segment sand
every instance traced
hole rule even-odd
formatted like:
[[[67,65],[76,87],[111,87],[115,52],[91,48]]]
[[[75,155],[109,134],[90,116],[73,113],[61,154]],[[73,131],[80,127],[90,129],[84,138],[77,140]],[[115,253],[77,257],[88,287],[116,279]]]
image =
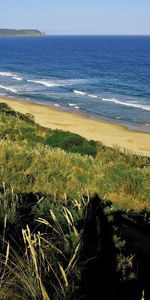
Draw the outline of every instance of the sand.
[[[136,131],[132,131],[124,126],[88,118],[76,113],[67,112],[60,110],[44,105],[37,104],[32,102],[28,102],[12,99],[0,98],[0,102],[6,103],[10,106],[15,110],[22,113],[31,113],[35,117],[35,121],[44,127],[48,127],[54,129],[60,129],[71,132],[79,134],[84,137],[98,141],[100,141],[107,146],[114,147],[118,146],[122,150],[128,150],[132,152],[137,154],[146,155],[150,156],[150,134]]]

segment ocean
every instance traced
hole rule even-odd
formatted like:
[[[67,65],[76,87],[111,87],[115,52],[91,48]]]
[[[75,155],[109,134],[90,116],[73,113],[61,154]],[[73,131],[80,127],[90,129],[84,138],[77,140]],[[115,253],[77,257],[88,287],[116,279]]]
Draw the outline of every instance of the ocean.
[[[126,125],[130,129],[140,130],[150,132],[150,36],[46,36],[42,37],[24,37],[0,38],[0,96],[25,100],[48,105],[64,110],[83,114],[89,117]]]

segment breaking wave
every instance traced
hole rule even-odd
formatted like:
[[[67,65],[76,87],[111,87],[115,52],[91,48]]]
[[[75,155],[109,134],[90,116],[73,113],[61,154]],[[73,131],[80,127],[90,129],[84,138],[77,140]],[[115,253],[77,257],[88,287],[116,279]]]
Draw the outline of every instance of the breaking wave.
[[[69,103],[67,104],[71,107],[75,107],[77,105],[73,103]]]
[[[98,96],[96,95],[88,94],[86,95],[92,98],[98,98]]]
[[[56,103],[54,105],[57,107],[59,107],[62,106]]]
[[[81,91],[77,90],[73,90],[74,93],[78,95],[87,96],[93,98],[98,98],[98,96],[97,95],[89,94],[86,92]]]
[[[80,95],[84,95],[82,96],[86,95],[86,93],[81,91],[76,90],[72,91],[76,94]]]
[[[22,81],[24,79],[21,77],[17,76],[13,76],[12,78],[18,81]]]
[[[10,72],[0,72],[0,76],[3,77],[10,77],[14,79],[19,81],[23,80],[23,78],[14,73]]]
[[[26,81],[30,82],[43,85],[48,87],[52,87],[65,86],[73,85],[85,82],[85,80],[81,79],[63,79],[53,80],[37,79],[38,80],[31,79],[31,80],[29,79]]]
[[[14,75],[14,77],[18,75],[15,74],[10,72],[0,72],[0,76],[9,77],[13,77]]]
[[[55,82],[51,81],[43,80],[26,80],[29,82],[43,85],[48,87],[52,87],[59,86],[59,84]]]
[[[102,101],[111,102],[117,104],[124,105],[124,106],[137,108],[145,110],[150,111],[150,106],[148,106],[136,103],[126,102],[125,102],[112,98],[108,99],[110,98],[103,98],[101,99]]]
[[[13,93],[17,93],[19,92],[15,89],[7,86],[8,87],[1,85],[0,84],[0,88],[11,92]]]

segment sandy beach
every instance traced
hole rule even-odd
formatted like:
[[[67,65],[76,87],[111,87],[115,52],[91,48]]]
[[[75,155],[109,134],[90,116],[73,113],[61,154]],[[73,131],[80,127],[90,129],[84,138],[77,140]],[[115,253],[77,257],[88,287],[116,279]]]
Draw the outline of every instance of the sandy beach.
[[[15,110],[22,113],[31,113],[34,117],[36,122],[45,127],[48,127],[54,129],[60,129],[71,132],[79,134],[89,139],[100,141],[104,144],[111,147],[119,146],[121,150],[128,150],[138,154],[150,156],[150,134],[136,131],[132,131],[121,125],[118,125],[85,117],[79,114],[68,112],[63,111],[44,105],[31,102],[27,102],[13,99],[0,98],[0,102],[6,103],[10,106]]]

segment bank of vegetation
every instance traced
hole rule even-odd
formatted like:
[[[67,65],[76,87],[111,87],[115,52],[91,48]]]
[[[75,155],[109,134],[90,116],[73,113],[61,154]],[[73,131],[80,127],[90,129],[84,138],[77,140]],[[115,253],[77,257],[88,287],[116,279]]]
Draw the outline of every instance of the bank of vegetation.
[[[81,287],[83,263],[81,257],[81,244],[87,206],[91,198],[96,194],[101,198],[105,208],[105,212],[110,222],[113,217],[112,213],[121,212],[127,215],[132,213],[139,214],[143,211],[149,213],[150,197],[150,158],[136,155],[125,151],[121,152],[118,148],[109,148],[100,143],[93,141],[89,141],[79,135],[59,130],[54,130],[42,127],[34,122],[33,116],[29,114],[23,115],[12,110],[5,104],[0,104],[0,236],[1,240],[0,253],[0,299],[30,299],[41,299],[45,300],[52,299],[79,299],[82,295]],[[120,252],[116,250],[118,262],[116,268],[121,280],[126,280],[126,268],[131,270],[127,276],[134,277],[130,263],[130,256],[121,252],[125,242],[120,240],[114,231],[114,244]]]

